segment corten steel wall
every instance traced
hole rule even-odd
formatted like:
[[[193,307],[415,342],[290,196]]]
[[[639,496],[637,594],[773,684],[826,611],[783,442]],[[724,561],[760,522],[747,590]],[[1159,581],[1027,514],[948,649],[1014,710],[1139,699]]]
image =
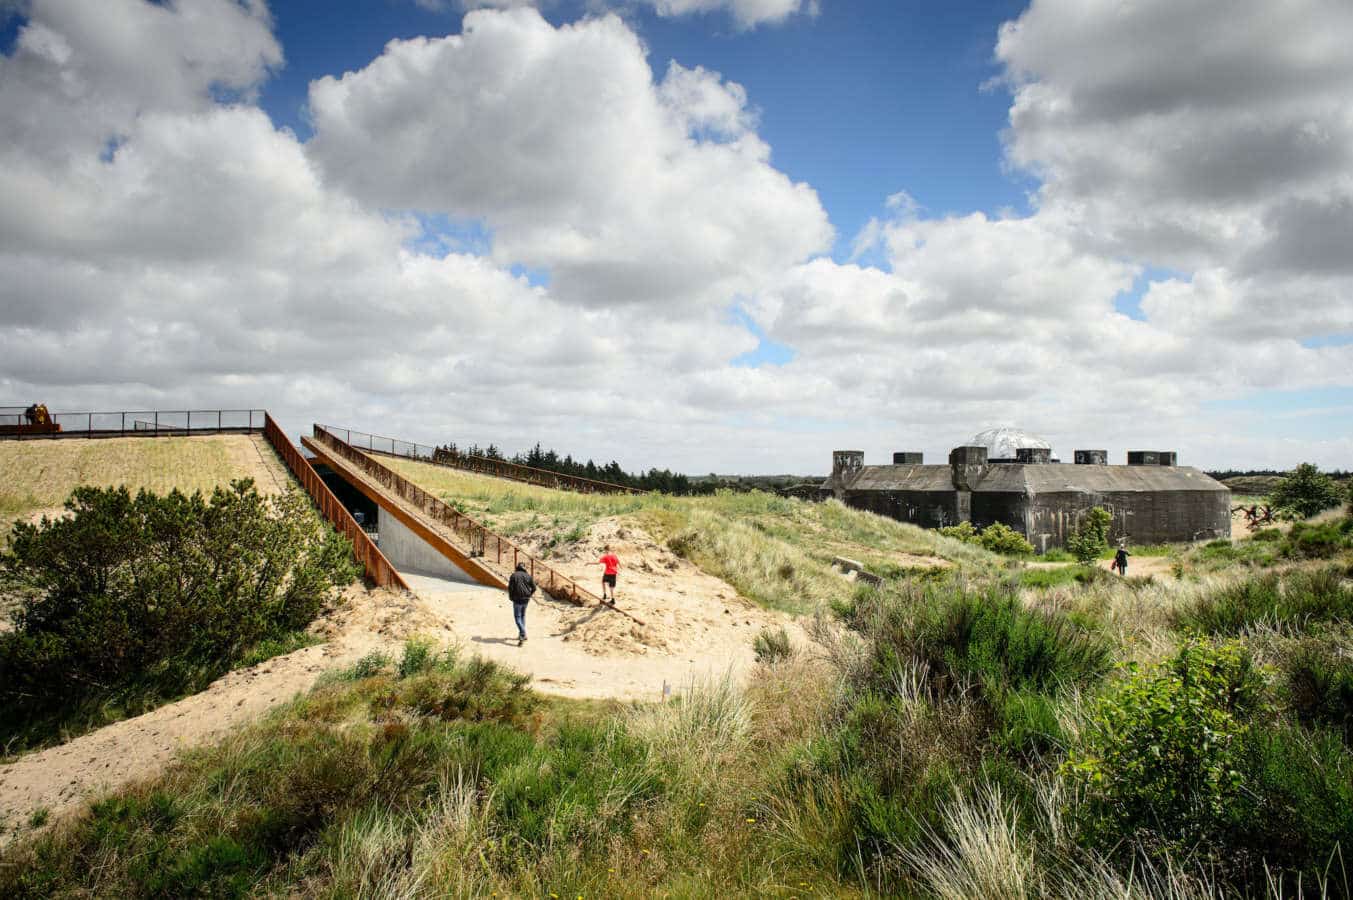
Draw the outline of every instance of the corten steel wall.
[[[599,597],[530,554],[518,545],[485,528],[482,524],[458,511],[365,453],[347,444],[342,437],[317,424],[314,428],[315,440],[418,509],[435,521],[447,527],[466,545],[476,549],[476,555],[511,570],[519,562],[524,564],[540,588],[557,599],[565,599],[579,605],[600,603]]]
[[[290,441],[271,417],[265,413],[263,433],[268,441],[273,446],[328,520],[351,541],[355,557],[362,566],[367,576],[378,586],[409,590],[409,586],[353,518],[347,509],[336,497],[301,453]]]
[[[482,457],[459,453],[453,454],[439,448],[335,426],[316,425],[315,428],[332,434],[354,448],[365,452],[411,459],[432,464],[534,484],[540,486],[582,493],[612,493],[645,494],[651,492],[645,490]]]

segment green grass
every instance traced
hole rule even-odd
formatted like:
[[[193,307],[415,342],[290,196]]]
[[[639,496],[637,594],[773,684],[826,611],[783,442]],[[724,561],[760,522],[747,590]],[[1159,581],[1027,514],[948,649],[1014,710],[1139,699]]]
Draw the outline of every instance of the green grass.
[[[1023,568],[1019,571],[1017,581],[1021,587],[1040,589],[1077,584],[1089,584],[1101,579],[1103,574],[1100,570],[1094,567],[1074,565],[1056,567]]]
[[[1175,613],[1176,627],[1208,634],[1240,634],[1261,625],[1305,631],[1323,623],[1353,621],[1353,588],[1347,585],[1339,568],[1329,567],[1294,571],[1284,574],[1268,573],[1225,586],[1201,596]]]
[[[261,494],[284,488],[290,479],[273,449],[262,445],[262,438],[244,435],[184,437],[80,439],[17,441],[0,441],[0,547],[8,545],[11,522],[46,510],[57,514],[75,486],[128,486],[133,493],[143,488],[160,494],[176,488],[188,494],[198,490],[208,493],[217,486],[226,487],[234,478],[254,477]]]

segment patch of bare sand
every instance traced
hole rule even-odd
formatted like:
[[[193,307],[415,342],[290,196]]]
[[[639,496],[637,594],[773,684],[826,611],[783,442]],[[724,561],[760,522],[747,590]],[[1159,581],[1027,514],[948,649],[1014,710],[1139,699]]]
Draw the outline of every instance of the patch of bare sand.
[[[405,574],[414,589],[465,648],[531,675],[534,687],[545,692],[577,697],[655,700],[663,696],[664,685],[677,690],[694,680],[727,674],[742,680],[756,663],[752,640],[764,628],[785,628],[794,643],[801,646],[808,641],[800,621],[786,614],[761,608],[740,597],[732,587],[671,553],[639,528],[614,518],[595,523],[584,539],[550,555],[549,564],[599,594],[602,569],[596,562],[607,545],[620,558],[616,609],[593,605],[582,608],[538,594],[527,610],[528,641],[518,648],[512,612],[504,591],[466,586],[437,578]],[[540,536],[517,537],[532,550],[540,553]]]
[[[599,595],[603,568],[598,561],[607,546],[621,561],[616,594],[618,608],[635,617],[584,610],[565,621],[564,639],[595,655],[651,656],[656,654],[685,655],[725,651],[727,643],[748,644],[762,628],[789,625],[793,617],[758,606],[739,596],[734,588],[679,557],[635,525],[611,517],[592,526],[584,539],[552,554],[549,564]]]
[[[325,638],[327,643],[305,648],[223,676],[201,693],[44,750],[28,753],[0,767],[0,846],[38,809],[48,809],[53,819],[78,807],[89,796],[156,773],[182,748],[199,745],[251,721],[272,708],[310,689],[323,671],[348,664],[375,650],[389,650],[413,634],[436,628],[438,621],[416,597],[386,590],[369,591],[356,587],[346,590],[343,601],[312,625],[311,631]]]

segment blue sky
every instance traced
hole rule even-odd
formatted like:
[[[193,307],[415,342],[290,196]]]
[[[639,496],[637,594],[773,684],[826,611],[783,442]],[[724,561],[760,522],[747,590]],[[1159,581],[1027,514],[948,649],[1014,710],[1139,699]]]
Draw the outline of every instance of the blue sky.
[[[883,460],[895,449],[921,449],[934,459],[984,427],[1008,423],[1047,437],[1055,447],[1177,448],[1183,461],[1207,467],[1353,466],[1353,62],[1353,6],[1345,0],[971,0],[896,2],[825,0],[287,0],[0,0],[0,396],[40,397],[54,408],[269,407],[287,422],[329,421],[421,440],[526,447],[540,441],[577,456],[695,471],[821,471],[839,444]]]
[[[645,8],[626,12],[649,48],[649,62],[659,78],[671,59],[690,67],[700,65],[744,86],[759,117],[759,133],[772,146],[774,166],[817,190],[837,230],[836,256],[843,259],[850,254],[850,241],[871,217],[882,215],[885,197],[904,189],[930,214],[1027,208],[1027,192],[1034,182],[1003,167],[1000,139],[1011,99],[1004,87],[989,84],[1000,72],[992,53],[998,25],[1018,14],[1024,4],[1013,0],[856,0],[824,4],[816,16],[798,15],[779,25],[739,31],[718,13],[666,19]],[[277,34],[287,56],[286,67],[264,86],[261,101],[275,121],[307,137],[311,131],[304,110],[311,79],[360,68],[380,53],[387,40],[459,33],[460,10],[429,11],[408,0],[361,0],[345,4],[343,15],[333,15],[333,3],[316,0],[280,0],[272,5]],[[541,8],[553,24],[571,23],[586,13],[586,4],[559,1]]]

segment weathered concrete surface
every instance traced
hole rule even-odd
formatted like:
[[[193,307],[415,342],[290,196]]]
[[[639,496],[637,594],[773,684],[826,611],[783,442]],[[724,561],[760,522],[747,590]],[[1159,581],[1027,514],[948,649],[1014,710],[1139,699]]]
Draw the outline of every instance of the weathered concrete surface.
[[[1230,489],[1194,468],[1156,464],[1121,466],[1044,462],[1042,453],[1027,454],[1040,462],[989,464],[984,447],[959,447],[950,454],[950,465],[863,466],[855,452],[834,455],[834,474],[822,488],[849,505],[925,527],[938,527],[970,520],[978,529],[1000,521],[1026,536],[1040,552],[1063,545],[1088,510],[1099,505],[1113,516],[1110,538],[1138,543],[1181,542],[1230,536]],[[1158,450],[1156,460],[1172,457]]]
[[[401,572],[418,573],[476,586],[479,582],[467,574],[398,520],[395,516],[378,507],[377,514],[379,537],[379,548],[394,567]]]

